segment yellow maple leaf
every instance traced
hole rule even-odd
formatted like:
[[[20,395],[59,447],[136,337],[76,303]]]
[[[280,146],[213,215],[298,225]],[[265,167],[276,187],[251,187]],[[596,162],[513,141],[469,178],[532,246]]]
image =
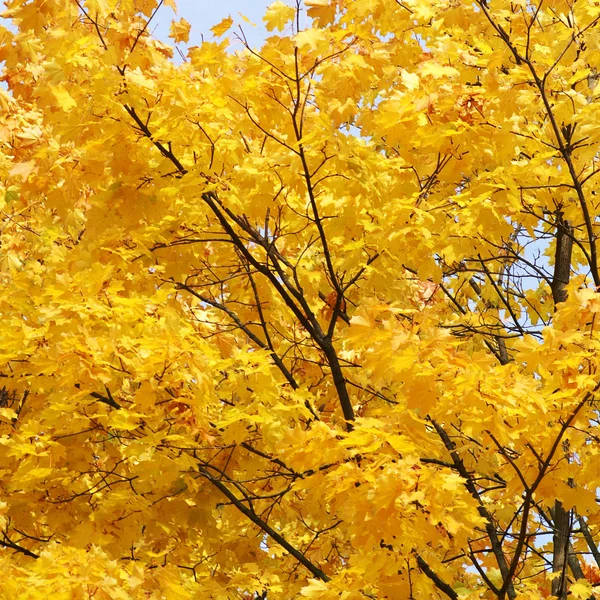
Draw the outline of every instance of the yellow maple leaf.
[[[311,597],[315,598],[328,591],[328,587],[327,583],[320,580],[314,579],[310,579],[308,585],[304,587],[301,591],[301,595],[309,598]]]
[[[232,27],[233,21],[232,17],[227,17],[221,21],[221,22],[214,26],[210,29],[214,36],[218,37],[222,35]]]
[[[110,414],[109,421],[111,427],[128,431],[133,431],[139,427],[139,414],[130,412],[125,410],[117,410],[119,411],[114,411]]]
[[[299,49],[309,48],[314,51],[323,51],[329,44],[329,37],[326,31],[316,28],[312,28],[300,32],[294,37],[294,41]]]
[[[17,418],[17,413],[11,408],[0,408],[0,417],[6,420],[11,421]]]
[[[455,68],[447,65],[442,65],[432,60],[431,60],[424,63],[421,68],[420,71],[422,75],[429,75],[435,78],[450,77],[455,77],[459,75],[459,71]]]
[[[68,112],[77,106],[77,102],[73,99],[67,90],[61,84],[56,86],[49,86],[60,108],[66,112]]]
[[[186,43],[189,41],[189,35],[191,28],[191,26],[189,22],[183,18],[178,21],[173,21],[170,28],[169,37],[175,41],[175,43],[183,42]]]
[[[584,579],[581,579],[569,587],[570,595],[576,598],[589,598],[592,592],[592,586],[590,582]]]
[[[25,161],[27,162],[15,163],[9,172],[9,175],[13,177],[19,177],[26,180],[31,173],[35,170],[37,170],[37,166],[35,161]]]
[[[93,14],[97,14],[103,17],[109,12],[109,3],[105,0],[88,0],[86,3],[87,10]]]
[[[268,31],[272,31],[276,29],[280,31],[284,30],[288,22],[294,17],[296,12],[294,8],[285,4],[279,0],[278,0],[269,6],[263,20]]]
[[[410,73],[404,69],[402,69],[400,77],[402,82],[407,89],[410,90],[419,89],[419,79],[418,75],[414,73]]]

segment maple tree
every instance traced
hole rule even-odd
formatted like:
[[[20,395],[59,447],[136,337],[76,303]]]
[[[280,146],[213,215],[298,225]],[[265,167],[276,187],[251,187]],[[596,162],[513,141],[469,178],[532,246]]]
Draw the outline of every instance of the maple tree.
[[[174,49],[150,35],[157,13],[176,9],[173,0],[7,0],[0,37],[5,89],[0,89],[0,540],[0,596],[9,598],[222,599],[592,598],[600,581],[599,433],[598,246],[600,208],[595,186],[600,167],[597,69],[600,59],[600,3],[588,0],[308,0],[290,6],[277,0],[264,17],[270,35],[260,49],[252,49],[229,17],[212,29],[213,37],[174,60]],[[174,47],[189,40],[190,24],[175,16],[170,32]],[[230,51],[236,35],[243,49]]]

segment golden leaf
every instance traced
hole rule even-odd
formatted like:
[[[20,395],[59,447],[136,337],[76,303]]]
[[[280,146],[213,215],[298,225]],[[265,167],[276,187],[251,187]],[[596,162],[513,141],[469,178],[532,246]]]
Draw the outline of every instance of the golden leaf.
[[[189,22],[183,18],[178,21],[172,21],[171,28],[170,27],[169,37],[175,41],[175,43],[183,42],[186,43],[189,41],[189,37],[191,26]]]

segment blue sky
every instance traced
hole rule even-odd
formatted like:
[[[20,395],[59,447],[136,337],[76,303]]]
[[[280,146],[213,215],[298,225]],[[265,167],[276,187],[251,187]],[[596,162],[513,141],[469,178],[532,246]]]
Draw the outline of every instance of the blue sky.
[[[189,46],[200,45],[203,35],[205,40],[213,39],[210,28],[218,23],[223,19],[230,16],[234,21],[230,34],[241,24],[250,45],[255,47],[260,45],[267,35],[262,20],[267,8],[275,0],[176,0],[178,11],[176,18],[170,8],[162,8],[157,16],[152,30],[154,35],[160,39],[168,42],[167,37],[172,19],[184,18],[192,25]],[[242,19],[240,13],[253,23],[254,27]]]

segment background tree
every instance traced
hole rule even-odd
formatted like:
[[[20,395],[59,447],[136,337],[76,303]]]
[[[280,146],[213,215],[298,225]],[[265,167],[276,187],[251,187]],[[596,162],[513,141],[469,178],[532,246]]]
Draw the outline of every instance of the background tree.
[[[587,0],[530,2],[430,0],[311,0],[291,6],[275,1],[264,18],[272,34],[261,49],[228,53],[229,18],[212,29],[215,38],[191,49],[183,64],[174,64],[173,49],[151,37],[152,19],[173,0],[9,0],[5,5],[15,30],[0,29],[0,58],[4,63],[0,126],[0,362],[0,490],[1,595],[12,598],[346,598],[591,598],[600,579],[598,435],[598,202],[595,191],[600,130],[597,108],[600,6]],[[188,39],[190,25],[180,19],[170,29],[175,44]]]

